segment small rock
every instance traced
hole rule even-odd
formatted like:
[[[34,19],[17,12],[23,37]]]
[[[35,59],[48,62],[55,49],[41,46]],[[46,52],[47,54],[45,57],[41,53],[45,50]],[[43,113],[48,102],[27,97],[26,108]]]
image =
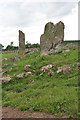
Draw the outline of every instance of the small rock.
[[[20,61],[21,60],[17,57],[12,57],[14,58],[8,58],[8,61],[12,61],[12,62],[16,61]]]
[[[10,64],[4,64],[4,67],[8,66]]]
[[[16,61],[20,61],[20,60],[18,57],[14,57],[15,62]]]
[[[73,70],[69,65],[65,65],[61,67],[58,67],[57,73],[63,72],[65,74],[71,71],[72,70]]]
[[[33,81],[35,80],[30,80],[31,83],[35,82]]]
[[[32,65],[27,65],[24,67],[30,67]]]
[[[52,68],[56,68],[58,66],[56,64],[52,63]]]
[[[15,77],[17,75],[15,74],[12,76]]]
[[[0,77],[0,81],[2,81],[2,83],[7,83],[13,78],[9,77],[2,77],[1,79]]]
[[[63,69],[63,73],[65,74],[71,71],[71,67],[68,67]]]
[[[7,61],[9,59],[7,58],[3,58],[2,61]]]
[[[70,50],[68,49],[66,50],[64,51],[66,52],[70,52]]]
[[[11,72],[12,70],[12,68],[11,68],[7,71]]]
[[[48,73],[48,74],[50,77],[55,73],[51,70],[49,70]]]
[[[57,73],[58,73],[62,72],[62,68],[60,67],[58,67]]]
[[[31,65],[27,65],[24,67],[24,71],[30,72],[35,71],[29,68]]]
[[[35,72],[35,70],[32,71]]]
[[[13,65],[16,66],[18,65],[14,63]]]
[[[26,74],[25,72],[25,77],[28,77],[26,76],[33,74],[31,72],[27,72]]]
[[[24,67],[24,71],[30,72],[34,71],[33,70],[27,67]]]
[[[39,69],[44,73],[47,69],[54,67],[53,66],[52,64],[51,64],[44,66]]]
[[[24,77],[24,73],[21,73],[16,76],[18,79],[19,79]]]

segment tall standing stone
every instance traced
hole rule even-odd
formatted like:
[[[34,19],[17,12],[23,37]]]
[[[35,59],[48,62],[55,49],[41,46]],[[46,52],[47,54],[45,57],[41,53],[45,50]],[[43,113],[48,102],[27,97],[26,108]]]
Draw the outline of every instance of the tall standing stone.
[[[60,21],[60,22],[55,25],[51,22],[49,22],[45,25],[44,34],[41,35],[40,40],[40,47],[41,55],[48,55],[49,53],[53,53],[61,51],[62,47],[62,43],[64,39],[64,23]]]
[[[19,54],[24,54],[25,52],[25,34],[21,31],[19,29]]]

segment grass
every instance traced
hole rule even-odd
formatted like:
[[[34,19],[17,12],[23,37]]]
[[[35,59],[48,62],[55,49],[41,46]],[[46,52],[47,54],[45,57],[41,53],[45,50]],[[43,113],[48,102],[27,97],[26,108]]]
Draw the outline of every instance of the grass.
[[[26,57],[19,56],[16,52],[16,54],[14,53],[4,54],[3,53],[2,58],[8,58],[16,56],[20,57],[20,61],[15,61],[14,63],[18,64],[16,65],[18,66],[13,66],[13,62],[8,61],[9,62],[3,62],[3,64],[9,64],[9,66],[5,67],[3,67],[3,70],[13,68],[12,71],[7,73],[6,75],[10,75],[12,78],[12,79],[9,83],[5,84],[2,85],[2,102],[3,106],[9,106],[16,107],[21,110],[24,111],[28,110],[29,111],[44,111],[50,113],[51,113],[56,116],[63,116],[65,115],[69,117],[77,117],[78,111],[78,70],[75,65],[70,73],[64,74],[63,73],[57,74],[56,71],[57,70],[56,68],[54,69],[52,68],[55,72],[53,76],[51,77],[46,73],[48,73],[48,69],[44,74],[41,73],[40,68],[45,65],[52,63],[56,64],[57,66],[58,67],[68,64],[71,66],[74,64],[76,64],[78,61],[78,49],[72,50],[74,49],[70,49],[70,52],[66,52],[62,53],[52,54],[48,56],[40,56],[39,58],[39,52],[31,54],[26,54]],[[15,77],[12,76],[15,74],[19,74],[24,72],[24,66],[28,64],[32,65],[31,66],[30,68],[36,71],[35,74],[33,72],[33,76],[27,78],[23,77],[22,79],[18,79]],[[32,82],[31,84],[30,80],[34,80],[33,84]]]

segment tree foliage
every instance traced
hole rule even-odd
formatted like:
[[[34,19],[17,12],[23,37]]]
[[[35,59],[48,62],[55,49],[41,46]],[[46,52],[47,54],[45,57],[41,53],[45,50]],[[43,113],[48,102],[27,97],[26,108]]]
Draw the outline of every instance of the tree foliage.
[[[15,46],[8,45],[5,50],[17,50],[18,48],[19,47]]]
[[[40,44],[36,43],[32,44],[27,42],[26,46],[25,44],[26,49],[29,48],[40,48]]]

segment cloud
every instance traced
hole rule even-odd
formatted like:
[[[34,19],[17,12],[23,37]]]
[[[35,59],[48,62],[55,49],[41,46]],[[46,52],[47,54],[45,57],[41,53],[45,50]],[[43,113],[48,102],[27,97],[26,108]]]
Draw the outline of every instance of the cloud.
[[[70,13],[72,8],[74,7],[74,3],[64,3],[66,2],[62,3],[64,2],[59,3],[55,2],[57,3],[49,2],[51,3],[40,2],[40,3],[38,2],[34,3],[36,2],[30,3],[32,2],[27,3],[29,2],[8,2],[10,3],[2,4],[0,6],[1,6],[0,9],[0,26],[9,27],[7,26],[12,27],[20,27],[18,26],[25,27],[30,26],[37,23],[39,19],[39,22],[42,18],[43,20],[45,19],[54,17],[54,18],[58,16],[64,16]],[[42,17],[39,17],[40,16]]]
[[[77,39],[77,7],[77,3],[59,2],[31,2],[24,0],[26,1],[20,0],[19,2],[16,0],[6,0],[8,1],[3,0],[2,2],[0,1],[0,36],[0,42],[6,47],[12,40],[14,43],[14,45],[18,45],[18,30],[20,29],[24,32],[26,37],[26,41],[28,41],[32,43],[39,43],[40,41],[40,35],[43,34],[44,30],[44,27],[46,23],[50,21],[54,23],[55,24],[60,21],[62,20],[64,22],[65,26],[65,40]]]

